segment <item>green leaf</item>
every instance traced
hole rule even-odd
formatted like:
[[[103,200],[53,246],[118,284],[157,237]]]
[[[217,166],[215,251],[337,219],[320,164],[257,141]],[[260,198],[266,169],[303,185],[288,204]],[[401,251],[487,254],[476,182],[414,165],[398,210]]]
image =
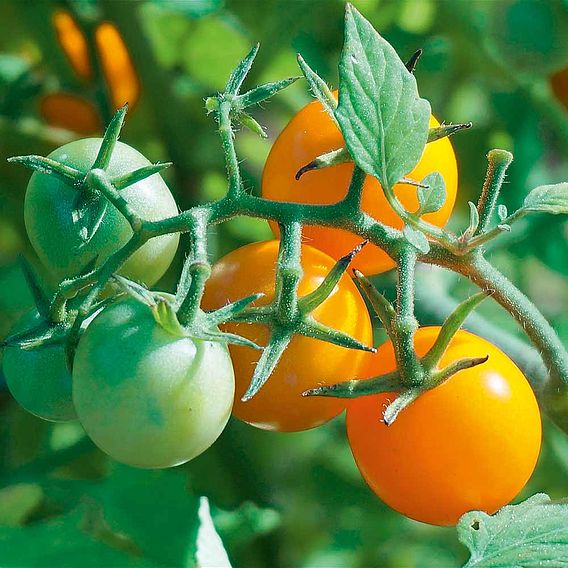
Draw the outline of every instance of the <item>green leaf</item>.
[[[425,235],[420,231],[410,226],[409,224],[404,227],[403,233],[408,242],[414,246],[417,250],[423,254],[427,254],[430,249],[429,243]]]
[[[546,494],[538,494],[517,505],[504,507],[492,517],[482,512],[469,512],[460,519],[457,528],[459,540],[470,550],[471,556],[464,568],[488,568],[540,566],[564,566],[568,557],[568,503],[553,503]]]
[[[348,148],[359,167],[379,180],[384,187],[391,187],[415,167],[421,156],[428,138],[430,111],[429,103],[419,97],[415,78],[407,69],[390,44],[380,36],[358,11],[348,4],[346,11],[346,23],[345,40],[339,68],[339,105],[335,112]]]
[[[438,211],[444,204],[446,197],[445,183],[443,178],[439,172],[433,172],[424,178],[421,183],[427,187],[418,187],[418,195],[420,215]]]
[[[464,233],[464,238],[467,240],[472,237],[475,233],[479,225],[479,214],[478,210],[476,206],[473,202],[469,201],[468,204],[470,212],[470,218],[468,227]]]
[[[199,18],[214,13],[223,7],[223,0],[193,0],[189,1],[179,0],[152,0],[153,4],[157,5],[160,9],[178,12],[190,18]]]
[[[553,185],[546,185],[540,186],[532,190],[526,197],[523,204],[523,208],[528,211],[543,212],[554,214],[568,214],[568,181]]]
[[[214,526],[210,511],[209,502],[206,497],[201,497],[198,513],[199,521],[199,528],[197,533],[196,554],[196,560],[199,568],[207,568],[211,567],[220,568],[231,568],[231,564],[228,556],[222,541]]]
[[[301,77],[295,76],[278,81],[267,83],[259,86],[243,94],[238,97],[241,108],[246,108],[251,105],[258,104],[273,96],[294,83]]]
[[[508,212],[507,208],[504,204],[500,204],[497,211],[499,219],[501,222],[508,217]]]

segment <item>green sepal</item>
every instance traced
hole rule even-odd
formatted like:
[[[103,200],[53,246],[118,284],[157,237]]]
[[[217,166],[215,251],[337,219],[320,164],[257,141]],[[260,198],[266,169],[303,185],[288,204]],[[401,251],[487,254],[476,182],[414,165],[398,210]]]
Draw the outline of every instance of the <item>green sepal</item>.
[[[300,54],[297,55],[298,64],[308,83],[309,87],[313,94],[320,102],[325,110],[335,123],[338,124],[334,112],[338,104],[331,90],[324,80],[314,71],[313,71]]]
[[[380,293],[364,275],[359,271],[355,269],[353,272],[357,281],[367,297],[371,305],[375,311],[385,329],[390,336],[392,333],[392,324],[396,315],[395,307],[388,301],[384,295]]]
[[[48,321],[42,321],[36,326],[27,330],[9,336],[0,343],[0,347],[18,347],[24,350],[29,350],[48,346],[61,343],[65,340],[68,331],[71,325],[68,321],[54,324]]]
[[[155,307],[157,303],[157,295],[144,286],[133,281],[118,274],[114,274],[112,277],[113,280],[119,287],[123,291],[132,298],[146,305],[151,308]]]
[[[383,422],[388,426],[392,425],[400,413],[418,399],[419,397],[424,391],[423,389],[415,387],[402,391],[396,399],[387,406],[383,414]]]
[[[207,314],[211,321],[216,325],[230,321],[243,312],[248,306],[264,296],[264,293],[256,293],[235,301]]]
[[[447,349],[452,339],[463,324],[469,315],[480,303],[493,293],[492,291],[484,291],[473,295],[458,305],[446,319],[441,328],[435,342],[423,358],[423,365],[427,372],[436,367]]]
[[[277,330],[273,330],[268,343],[264,349],[262,354],[256,365],[249,387],[241,399],[244,403],[254,397],[266,382],[276,367],[287,346],[288,346],[292,338],[292,334],[288,332]]]
[[[258,350],[264,349],[251,340],[233,333],[223,332],[210,329],[189,334],[193,337],[207,341],[229,344],[246,347]]]
[[[410,73],[414,73],[416,67],[419,60],[423,53],[423,49],[417,49],[410,58],[406,61],[405,66]]]
[[[256,43],[245,57],[238,65],[231,75],[225,88],[225,94],[236,95],[243,83],[251,68],[260,47],[260,43]]]
[[[7,162],[20,164],[39,173],[47,175],[52,175],[56,177],[66,184],[72,186],[79,184],[84,179],[84,174],[77,169],[47,157],[35,155],[21,156],[7,158]]]
[[[50,305],[50,301],[42,287],[36,274],[32,267],[25,257],[20,256],[19,260],[22,271],[33,298],[37,311],[43,318],[48,319],[49,317]]]
[[[96,233],[102,222],[107,209],[108,203],[107,199],[90,191],[78,189],[74,197],[72,213],[72,220],[82,241],[81,246],[87,245]]]
[[[310,313],[325,301],[333,291],[355,256],[356,256],[369,241],[365,240],[358,245],[351,251],[337,261],[321,283],[315,290],[298,300],[298,308],[302,313],[306,314]]]
[[[321,155],[317,157],[309,163],[299,169],[295,175],[295,179],[298,180],[307,172],[346,163],[353,162],[353,159],[346,146]]]
[[[268,135],[264,129],[253,117],[248,114],[243,112],[240,112],[235,116],[239,123],[256,134],[260,137],[265,139]]]
[[[452,135],[459,131],[472,128],[473,125],[471,121],[467,123],[450,124],[448,125],[443,124],[437,127],[430,128],[429,130],[427,142],[429,143]]]
[[[123,125],[128,108],[128,103],[127,103],[117,111],[106,129],[98,154],[92,166],[92,169],[99,169],[106,170],[109,164]]]
[[[259,86],[237,97],[237,103],[238,107],[243,109],[253,105],[258,104],[273,96],[280,91],[295,83],[302,76],[295,76],[273,82],[270,82]]]
[[[308,316],[304,320],[295,330],[295,333],[300,334],[315,339],[333,344],[344,348],[360,350],[373,353],[377,350],[371,346],[365,345],[351,336],[340,331],[327,326]]]
[[[400,378],[400,374],[397,371],[368,379],[355,379],[331,385],[324,385],[304,391],[303,396],[320,396],[342,398],[356,398],[369,395],[391,392],[400,392],[406,388]]]
[[[113,186],[119,191],[140,181],[160,172],[165,169],[171,166],[173,162],[158,162],[155,164],[149,165],[120,176],[115,177],[110,180]]]
[[[172,335],[179,337],[188,337],[190,334],[179,322],[175,308],[171,302],[165,298],[156,296],[154,305],[151,308],[153,316],[156,321],[164,330]]]

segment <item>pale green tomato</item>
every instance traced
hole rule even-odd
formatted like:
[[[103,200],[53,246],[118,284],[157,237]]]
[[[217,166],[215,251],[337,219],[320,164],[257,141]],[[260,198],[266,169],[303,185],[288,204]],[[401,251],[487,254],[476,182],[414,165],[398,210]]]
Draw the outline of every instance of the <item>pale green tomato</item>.
[[[75,357],[73,373],[73,397],[78,416],[86,432],[102,450],[118,461],[141,468],[159,468],[175,466],[190,460],[205,451],[221,434],[231,414],[234,392],[234,373],[228,350],[224,344],[177,337],[164,330],[154,319],[149,307],[131,298],[106,307],[89,326],[80,341]]]
[[[73,221],[73,212],[77,191],[54,176],[35,172],[29,181],[24,204],[24,220],[31,243],[42,262],[58,280],[77,275],[96,257],[99,265],[125,244],[132,235],[131,227],[114,205],[108,204],[100,225],[92,238],[85,244],[81,238],[78,227]],[[168,234],[151,239],[132,255],[121,268],[120,273],[132,279],[152,285],[164,274],[178,249],[179,234]],[[121,194],[133,210],[145,220],[155,221],[178,215],[178,207],[167,186],[158,173],[121,190]],[[90,138],[71,142],[57,149],[48,156],[53,159],[86,172],[93,164],[101,144],[101,138]],[[125,174],[151,164],[138,150],[118,141],[113,152],[107,172],[111,177]]]
[[[33,349],[23,349],[17,346],[5,347],[3,355],[3,370],[8,388],[16,401],[29,412],[41,418],[52,421],[65,421],[75,419],[76,415],[72,400],[72,382],[71,375],[66,365],[64,347],[61,343]],[[37,326],[42,322],[41,318],[35,309],[21,317],[11,330],[10,334],[19,333]]]

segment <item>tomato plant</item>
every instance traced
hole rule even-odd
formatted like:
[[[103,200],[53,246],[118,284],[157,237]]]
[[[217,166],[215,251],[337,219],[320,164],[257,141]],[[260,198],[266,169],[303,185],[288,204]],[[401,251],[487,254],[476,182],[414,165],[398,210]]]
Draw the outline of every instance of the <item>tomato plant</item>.
[[[345,145],[341,132],[319,101],[313,101],[300,110],[287,125],[274,143],[266,162],[262,177],[262,195],[269,199],[315,204],[329,204],[337,202],[346,196],[353,164],[341,164],[321,170],[305,173],[299,180],[295,179],[296,173],[317,157]],[[456,159],[451,143],[447,137],[427,144],[418,165],[407,176],[415,180],[421,180],[434,171],[441,172],[446,184],[446,195],[443,205],[439,210],[423,215],[424,220],[440,227],[445,225],[451,214],[456,197],[458,180]],[[306,226],[304,234],[311,244],[335,258],[340,258],[346,248],[353,248],[361,239],[356,235],[336,227]],[[393,209],[385,196],[377,179],[368,176],[363,186],[361,207],[364,211],[379,221],[393,227],[402,228],[403,222]],[[354,261],[354,266],[367,274],[381,273],[394,267],[395,263],[385,251],[375,246],[368,246]],[[395,188],[396,195],[410,212],[418,209],[417,188],[404,184],[398,184]],[[430,127],[440,126],[433,115],[430,119]],[[273,223],[272,228],[277,234],[277,225]]]
[[[79,419],[86,432],[101,449],[120,462],[143,468],[171,467],[188,461],[206,450],[220,435],[230,416],[234,390],[234,375],[228,351],[224,344],[173,335],[159,324],[148,306],[130,298],[107,307],[92,321],[79,342],[73,367],[73,399]],[[163,294],[163,301],[171,301],[174,297]]]
[[[124,245],[132,234],[131,228],[120,212],[113,206],[106,207],[92,237],[88,241],[81,236],[77,218],[77,203],[80,190],[73,187],[52,176],[37,172],[32,175],[27,189],[24,206],[24,215],[27,232],[33,247],[44,264],[59,280],[79,273],[90,263],[96,260],[99,264]],[[170,264],[177,249],[179,235],[164,235],[153,239],[146,243],[127,260],[122,269],[123,274],[151,285],[161,277]],[[160,220],[177,214],[178,210],[174,199],[166,185],[159,175],[153,175],[121,190],[121,195],[133,210],[153,220]],[[91,138],[69,143],[52,152],[49,157],[85,172],[92,167],[101,145],[101,139]],[[118,142],[111,158],[108,171],[110,175],[118,176],[129,173],[133,169],[151,165],[149,161],[137,151],[125,144]],[[96,198],[88,207],[97,207]]]
[[[541,445],[541,422],[539,408],[532,389],[521,372],[511,360],[491,343],[466,331],[457,331],[440,363],[445,365],[466,357],[490,357],[486,363],[459,372],[440,385],[425,393],[401,413],[394,423],[388,427],[381,419],[387,404],[396,398],[395,392],[357,398],[350,402],[347,411],[347,428],[350,446],[360,471],[371,488],[384,502],[404,515],[423,522],[442,525],[453,525],[466,511],[477,510],[493,513],[513,499],[525,485],[535,468]],[[368,375],[380,375],[396,370],[393,344],[387,341],[370,358]],[[440,327],[419,328],[415,336],[415,347],[418,356],[424,356],[437,338]]]
[[[14,398],[19,404],[29,412],[41,418],[52,421],[63,421],[75,419],[76,415],[72,400],[72,382],[71,375],[67,367],[64,345],[60,343],[47,346],[41,349],[25,349],[17,346],[7,347],[3,357],[3,369],[8,387]],[[11,332],[17,334],[39,325],[43,322],[43,318],[34,309],[17,321]]]
[[[338,381],[356,377],[362,368],[365,353],[297,335],[287,348],[271,377],[257,395],[245,402],[240,401],[250,382],[255,364],[259,358],[258,352],[248,347],[233,345],[229,347],[234,365],[236,381],[235,402],[233,412],[241,420],[261,428],[280,431],[298,431],[318,426],[339,414],[345,407],[344,401],[337,399],[310,399],[301,397],[304,391],[318,384],[332,384]],[[256,305],[268,304],[274,297],[275,274],[279,242],[274,240],[246,245],[227,254],[214,265],[211,276],[207,283],[204,298],[204,307],[208,309],[219,308],[229,302],[256,292],[264,293],[264,297],[256,301]],[[371,344],[372,334],[369,316],[363,300],[352,281],[344,275],[328,298],[312,312],[312,317],[319,322],[340,330],[367,344]],[[304,244],[301,250],[303,276],[298,288],[299,297],[305,296],[316,289],[334,265],[334,260],[324,253]],[[260,345],[267,345],[269,331],[263,326],[232,323],[222,326],[226,330],[247,337]]]

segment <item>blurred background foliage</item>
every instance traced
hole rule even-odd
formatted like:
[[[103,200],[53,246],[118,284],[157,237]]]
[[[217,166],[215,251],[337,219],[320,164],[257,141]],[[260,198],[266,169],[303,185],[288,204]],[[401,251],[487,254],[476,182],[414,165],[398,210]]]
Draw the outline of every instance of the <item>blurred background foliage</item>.
[[[459,566],[467,556],[453,529],[431,527],[405,519],[381,504],[360,479],[346,444],[342,417],[317,430],[296,434],[276,434],[259,431],[233,420],[214,447],[192,462],[169,472],[147,472],[116,466],[83,439],[79,424],[49,424],[20,411],[4,388],[0,392],[0,565],[8,566],[189,566],[197,495],[209,496],[215,521],[235,566],[281,567]],[[64,142],[90,134],[97,135],[121,96],[134,103],[121,138],[152,159],[176,162],[165,176],[181,208],[222,196],[225,187],[224,166],[214,123],[205,115],[204,98],[222,87],[233,67],[256,40],[263,45],[247,84],[299,74],[295,58],[297,51],[332,85],[337,85],[337,63],[341,47],[344,3],[339,0],[151,0],[112,1],[0,0],[0,337],[32,302],[17,260],[22,253],[41,271],[25,235],[22,211],[28,171],[5,162],[8,155],[46,154]],[[528,188],[568,180],[568,6],[567,0],[436,1],[432,0],[360,0],[353,2],[406,60],[418,47],[425,50],[416,72],[421,94],[431,101],[434,115],[447,122],[474,122],[474,128],[453,138],[460,169],[458,204],[451,225],[464,227],[468,200],[476,200],[484,177],[486,152],[495,146],[512,151],[515,156],[501,199],[511,209],[519,205]],[[568,224],[563,216],[531,216],[493,246],[490,258],[534,300],[568,344]],[[263,165],[272,141],[297,109],[311,99],[301,80],[255,113],[256,119],[268,129],[268,142],[245,130],[236,135],[245,177],[252,191],[258,191]],[[542,460],[524,496],[543,490],[555,498],[568,496],[568,440],[547,422]],[[452,302],[472,292],[469,285],[450,274],[425,266],[418,274],[424,287],[417,304],[422,323],[438,322]],[[272,236],[265,222],[241,219],[214,228],[210,253],[214,258],[244,243]],[[522,337],[521,331],[497,305],[486,301],[480,312],[485,331]],[[184,249],[161,284],[165,290],[173,287],[181,265]],[[79,62],[81,50],[98,50],[101,67]],[[394,290],[392,273],[375,278],[387,295]],[[71,36],[68,56],[61,42],[66,30]],[[106,34],[96,30],[101,22],[112,23]]]

